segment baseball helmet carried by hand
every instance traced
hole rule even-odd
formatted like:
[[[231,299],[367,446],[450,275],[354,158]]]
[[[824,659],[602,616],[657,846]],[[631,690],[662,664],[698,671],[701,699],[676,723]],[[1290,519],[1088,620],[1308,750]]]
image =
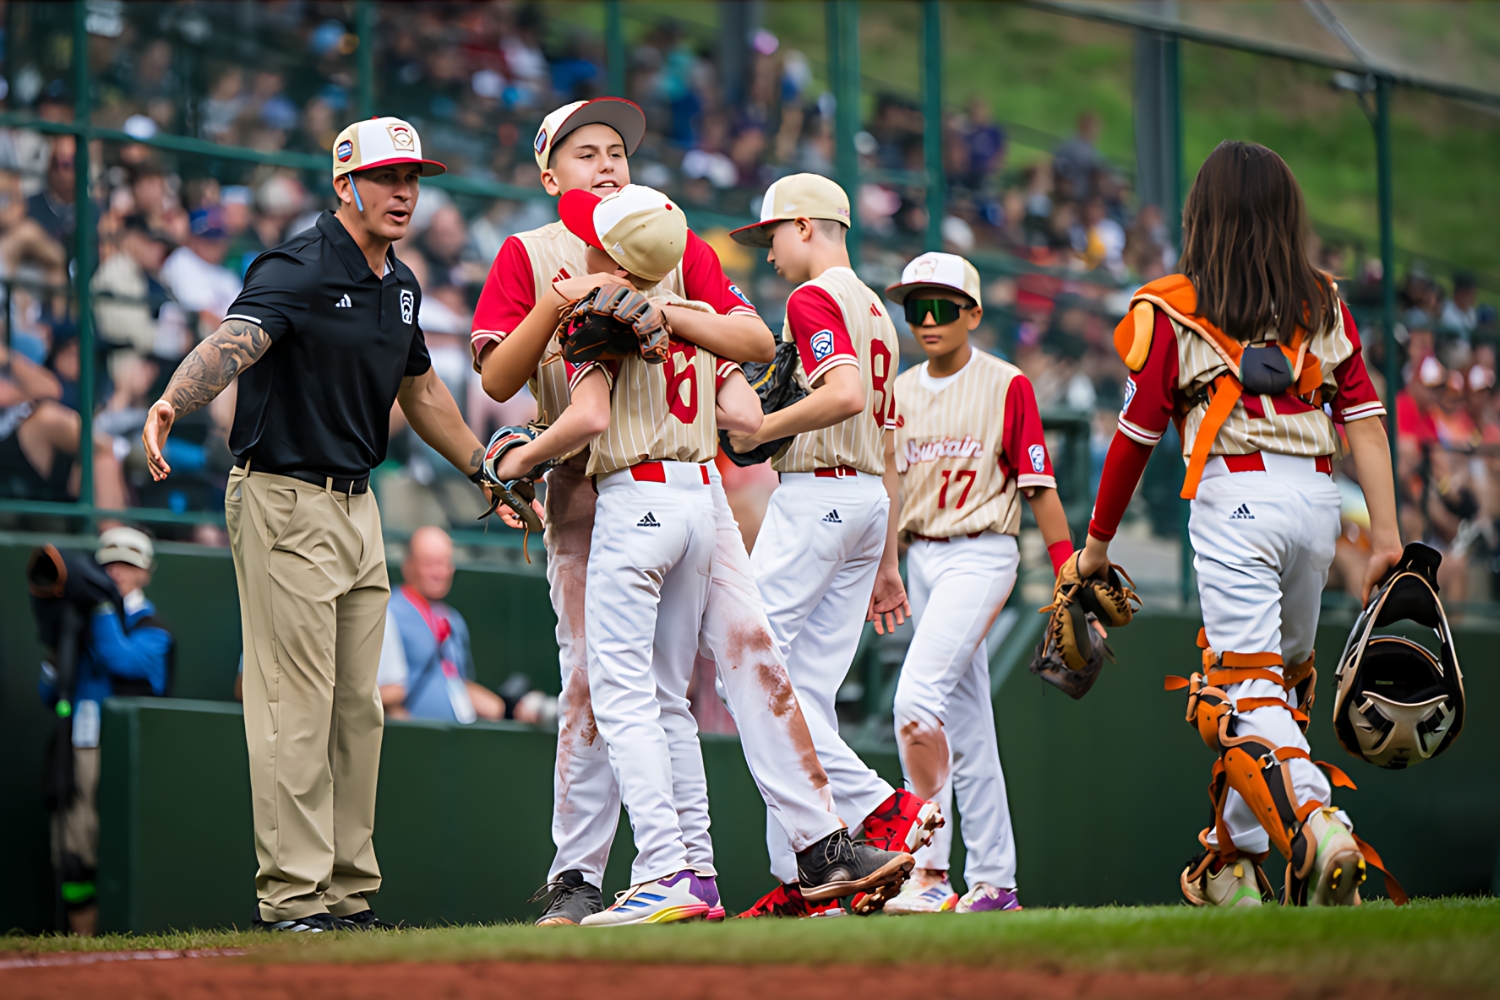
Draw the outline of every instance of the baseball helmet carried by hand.
[[[1380,585],[1357,620],[1338,665],[1334,725],[1339,740],[1348,752],[1382,768],[1401,769],[1436,756],[1452,745],[1463,727],[1466,700],[1451,633],[1438,593],[1436,574],[1442,555],[1423,543],[1408,544],[1399,562]],[[1439,654],[1401,635],[1374,635],[1374,630],[1405,620],[1433,629],[1438,638]]]

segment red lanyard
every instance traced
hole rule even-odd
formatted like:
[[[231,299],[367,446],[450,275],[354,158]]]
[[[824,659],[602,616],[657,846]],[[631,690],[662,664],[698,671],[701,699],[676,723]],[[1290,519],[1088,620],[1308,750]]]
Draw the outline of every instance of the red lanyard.
[[[401,589],[408,600],[418,612],[431,631],[440,648],[452,635],[452,627],[446,617],[439,617],[434,614],[428,601],[409,585],[403,584]]]

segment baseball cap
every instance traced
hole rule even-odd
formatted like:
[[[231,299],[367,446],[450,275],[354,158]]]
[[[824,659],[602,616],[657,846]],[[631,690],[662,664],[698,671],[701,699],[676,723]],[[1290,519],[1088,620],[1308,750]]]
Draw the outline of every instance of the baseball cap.
[[[195,209],[189,213],[190,230],[193,236],[206,239],[226,239],[227,234],[223,227],[223,219],[221,211],[217,206]]]
[[[333,148],[333,177],[388,165],[410,163],[422,165],[421,176],[435,176],[446,172],[446,167],[440,162],[423,158],[420,136],[410,123],[396,117],[376,117],[348,125],[336,138]]]
[[[968,297],[977,305],[981,304],[981,280],[976,268],[966,259],[957,255],[939,252],[929,252],[916,257],[905,266],[899,283],[889,286],[886,290],[887,297],[898,304],[902,304],[918,288],[939,288],[958,292]]]
[[[730,235],[735,241],[748,246],[767,247],[771,246],[770,225],[801,217],[839,222],[847,228],[850,224],[850,204],[846,192],[834,181],[818,174],[800,173],[778,179],[766,190],[762,203],[759,222],[732,231]]]
[[[628,185],[601,198],[589,191],[578,189],[565,192],[559,200],[559,215],[567,229],[590,245],[604,252],[629,273],[654,283],[662,280],[680,263],[685,250],[688,227],[682,211],[662,192],[640,185]]]
[[[151,539],[138,529],[127,527],[114,527],[106,530],[100,534],[98,547],[95,556],[96,562],[101,565],[122,562],[148,570],[152,568],[154,560],[154,549]]]
[[[613,97],[602,97],[590,100],[574,102],[554,110],[543,120],[535,138],[533,148],[539,169],[547,170],[551,153],[558,142],[580,127],[591,124],[604,124],[614,129],[623,139],[627,156],[633,155],[645,135],[646,123],[644,114],[638,105],[626,99]]]

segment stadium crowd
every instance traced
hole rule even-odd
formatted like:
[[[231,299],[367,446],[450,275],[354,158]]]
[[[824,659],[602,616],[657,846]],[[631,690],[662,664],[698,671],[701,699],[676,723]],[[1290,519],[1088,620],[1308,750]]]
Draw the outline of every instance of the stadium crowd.
[[[137,143],[95,143],[91,155],[98,262],[91,284],[100,355],[94,407],[97,503],[216,510],[232,460],[225,444],[235,402],[231,391],[177,428],[170,442],[173,479],[156,485],[146,473],[138,436],[145,412],[184,355],[219,324],[254,256],[307,226],[331,201],[319,178],[294,169],[168,153]],[[376,4],[375,92],[383,113],[405,116],[421,129],[429,152],[461,177],[513,185],[514,198],[486,199],[426,187],[402,256],[425,287],[421,321],[436,367],[482,441],[495,427],[529,418],[529,399],[496,405],[480,390],[466,347],[472,309],[490,262],[507,236],[555,219],[553,202],[541,195],[529,144],[539,119],[552,106],[605,91],[604,51],[598,37],[531,4]],[[1174,237],[1159,206],[1138,204],[1125,171],[1099,153],[1101,118],[1085,111],[1070,136],[1011,159],[1011,135],[982,99],[946,112],[942,134],[946,248],[973,257],[985,268],[988,315],[976,342],[1016,361],[1033,380],[1041,407],[1093,413],[1095,477],[1123,398],[1124,374],[1109,337],[1128,289],[1172,270]],[[325,154],[358,104],[357,38],[345,4],[256,5],[101,4],[90,26],[96,123],[144,139],[167,132],[260,151]],[[670,20],[651,25],[630,51],[626,93],[646,110],[649,132],[631,163],[633,180],[666,190],[707,222],[700,230],[775,328],[789,287],[726,236],[727,223],[754,214],[769,182],[792,171],[834,172],[833,97],[818,90],[808,58],[763,29],[754,34],[741,81],[725,80],[711,41]],[[1413,263],[1400,284],[1399,477],[1406,531],[1446,549],[1444,594],[1483,600],[1500,589],[1500,396],[1495,395],[1495,315],[1466,274],[1443,281]],[[0,372],[0,493],[16,499],[76,498],[80,356],[69,282],[76,214],[73,138],[0,129],[0,270],[8,305]],[[888,284],[920,249],[927,229],[922,109],[906,96],[883,93],[856,139],[862,178],[854,204],[864,234],[860,272],[873,286]],[[411,434],[399,429],[377,483],[388,527],[408,532],[424,524],[466,527],[480,511],[470,485]],[[1379,330],[1379,263],[1355,246],[1316,248],[1364,330]],[[9,82],[5,108],[68,122],[74,109],[65,78],[28,67]],[[1340,578],[1357,583],[1363,533],[1359,492],[1345,479],[1348,499]],[[1136,502],[1157,533],[1176,535],[1175,514],[1150,498],[1175,494],[1170,470]],[[164,526],[161,533],[224,544],[222,528]],[[1379,362],[1382,338],[1368,336],[1366,350]]]

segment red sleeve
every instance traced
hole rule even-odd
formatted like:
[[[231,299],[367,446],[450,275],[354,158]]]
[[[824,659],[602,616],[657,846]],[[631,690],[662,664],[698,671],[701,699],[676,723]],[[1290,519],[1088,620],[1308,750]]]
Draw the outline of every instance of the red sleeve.
[[[747,314],[758,315],[753,305],[740,289],[725,275],[719,258],[713,248],[690,230],[687,237],[682,264],[685,294],[687,298],[709,304],[721,315]]]
[[[1118,429],[1113,439],[1103,467],[1100,485],[1088,532],[1092,536],[1106,542],[1112,540],[1149,460],[1153,449],[1127,435],[1122,429]]]
[[[810,383],[814,383],[829,369],[841,364],[859,364],[841,309],[829,293],[822,288],[805,285],[793,291],[786,303],[787,324],[797,345],[802,366]]]
[[[511,236],[504,242],[491,267],[476,306],[471,333],[471,350],[476,370],[481,351],[489,344],[503,340],[529,313],[537,301],[532,269],[525,247],[517,237]]]
[[[736,362],[725,359],[721,359],[716,363],[715,374],[715,385],[716,391],[720,388],[728,377],[737,371],[742,371],[740,365]]]
[[[605,375],[608,384],[612,392],[617,377],[620,364],[619,360],[605,360],[589,361],[578,364],[563,359],[564,371],[570,393],[575,390],[582,378],[597,368]]]
[[[1055,476],[1045,442],[1043,426],[1031,383],[1024,375],[1018,375],[1011,382],[1007,391],[1004,421],[1005,433],[999,465],[1008,477],[1014,475],[1020,488],[1056,488]]]
[[[1157,311],[1151,347],[1141,371],[1130,374],[1125,385],[1125,401],[1118,423],[1118,430],[1133,440],[1150,448],[1157,444],[1170,423],[1174,410],[1179,370],[1176,337],[1170,321],[1163,312]]]
[[[1353,353],[1335,368],[1336,393],[1331,406],[1334,421],[1341,424],[1349,421],[1384,415],[1386,411],[1369,377],[1362,353],[1362,344],[1356,327],[1346,305],[1340,302],[1345,334],[1353,346]]]

